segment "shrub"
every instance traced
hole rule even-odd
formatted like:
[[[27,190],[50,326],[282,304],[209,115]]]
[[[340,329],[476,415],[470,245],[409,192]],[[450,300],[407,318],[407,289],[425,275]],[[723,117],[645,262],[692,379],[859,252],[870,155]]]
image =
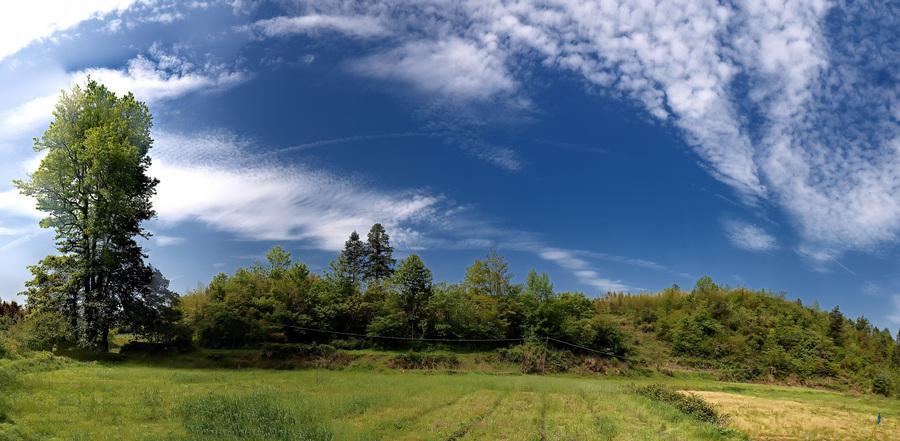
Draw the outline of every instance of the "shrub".
[[[46,311],[31,314],[26,321],[27,331],[27,337],[26,344],[29,349],[44,351],[57,349],[73,345],[71,337],[74,333],[71,330],[68,320],[61,313]]]
[[[338,349],[351,350],[362,349],[366,349],[372,347],[372,345],[369,341],[365,339],[355,338],[349,338],[347,339],[337,339],[330,342],[331,345]]]
[[[276,343],[267,343],[262,346],[262,354],[263,358],[278,360],[283,360],[293,358],[299,358],[304,359],[331,356],[337,350],[332,346],[324,344],[298,344]]]
[[[176,352],[180,349],[171,344],[151,342],[135,341],[130,341],[121,347],[120,352],[122,354],[151,354],[156,355]]]
[[[696,418],[701,421],[707,422],[719,426],[724,426],[728,420],[728,416],[719,412],[713,405],[702,398],[694,394],[680,392],[661,384],[652,384],[636,388],[637,393],[653,400],[662,402],[673,406],[683,413]]]
[[[878,394],[885,396],[890,396],[893,389],[893,385],[890,377],[883,373],[879,373],[874,377],[872,385],[872,392]]]
[[[454,368],[458,367],[460,363],[458,358],[455,354],[447,353],[431,353],[410,352],[399,354],[392,359],[389,363],[392,368],[407,369],[427,369]]]
[[[543,344],[538,342],[531,341],[520,345],[498,349],[497,356],[499,360],[517,364],[523,373],[564,372],[576,365],[577,360],[571,352],[565,350],[561,351],[552,349]]]

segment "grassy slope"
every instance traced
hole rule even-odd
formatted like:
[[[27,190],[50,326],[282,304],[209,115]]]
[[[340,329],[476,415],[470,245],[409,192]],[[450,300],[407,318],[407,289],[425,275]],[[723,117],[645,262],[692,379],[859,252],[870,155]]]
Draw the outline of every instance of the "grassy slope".
[[[24,439],[109,440],[325,439],[329,433],[337,440],[411,439],[558,439],[687,440],[740,439],[737,434],[724,434],[713,426],[702,424],[670,408],[630,393],[631,382],[662,381],[658,379],[627,379],[619,377],[535,376],[482,373],[405,372],[362,368],[335,371],[310,369],[290,371],[201,369],[143,365],[131,362],[122,364],[79,364],[52,371],[23,374],[17,386],[8,391],[9,416]],[[712,400],[720,402],[735,417],[732,425],[760,438],[810,433],[828,436],[829,427],[807,428],[811,420],[840,421],[842,439],[871,439],[874,413],[880,410],[886,419],[878,439],[889,439],[900,415],[900,401],[793,388],[719,383],[700,378],[678,377],[664,380],[682,389],[713,391]],[[784,411],[776,422],[765,416],[766,409]],[[804,412],[817,420],[805,419],[796,412]]]

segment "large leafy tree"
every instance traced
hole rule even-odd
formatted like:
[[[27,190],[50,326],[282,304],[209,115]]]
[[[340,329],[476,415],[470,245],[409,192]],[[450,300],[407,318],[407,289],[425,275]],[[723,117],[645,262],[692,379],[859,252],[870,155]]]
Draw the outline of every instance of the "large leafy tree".
[[[433,293],[432,280],[432,274],[418,255],[412,254],[402,261],[394,277],[394,282],[397,292],[397,301],[406,319],[406,325],[410,336],[424,336],[427,326],[428,313],[427,308],[428,303]]]
[[[368,234],[368,253],[365,277],[367,281],[388,279],[393,273],[393,268],[395,261],[392,256],[393,249],[389,241],[389,236],[384,228],[380,223],[376,223],[371,228]]]
[[[491,250],[487,257],[482,260],[478,260],[466,270],[465,283],[469,289],[487,295],[495,297],[502,297],[512,295],[517,293],[517,288],[512,284],[511,280],[513,276],[509,270],[509,266],[504,257],[495,250]]]
[[[119,96],[90,78],[84,87],[76,85],[70,92],[63,92],[53,114],[54,118],[44,135],[34,140],[35,151],[46,153],[38,168],[27,180],[14,182],[22,194],[35,198],[38,209],[47,214],[40,222],[41,227],[54,229],[57,248],[62,256],[45,260],[31,268],[35,278],[29,285],[29,305],[36,309],[51,308],[67,316],[81,346],[106,350],[110,328],[134,318],[134,314],[147,314],[144,300],[153,272],[142,262],[145,256],[135,238],[150,236],[141,223],[155,216],[150,202],[158,181],[149,176],[151,137],[151,115],[147,106],[130,94]],[[40,282],[49,277],[50,285]]]

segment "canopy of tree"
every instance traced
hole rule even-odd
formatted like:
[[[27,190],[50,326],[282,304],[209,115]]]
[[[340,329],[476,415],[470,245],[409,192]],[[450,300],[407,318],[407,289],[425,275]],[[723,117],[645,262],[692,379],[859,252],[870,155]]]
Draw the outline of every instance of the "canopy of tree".
[[[138,332],[152,333],[151,327],[178,296],[154,288],[154,270],[143,263],[144,255],[135,238],[149,236],[141,224],[155,215],[150,204],[158,181],[148,176],[151,120],[149,108],[129,93],[121,97],[89,78],[85,87],[76,85],[71,91],[62,93],[53,114],[54,118],[42,137],[34,139],[34,149],[46,154],[29,180],[14,182],[22,194],[35,198],[38,209],[47,214],[40,222],[41,227],[54,229],[58,254],[47,257],[29,268],[34,278],[26,284],[27,306],[34,323],[54,336],[52,344],[75,344],[94,349],[107,350],[110,328],[125,325]]]

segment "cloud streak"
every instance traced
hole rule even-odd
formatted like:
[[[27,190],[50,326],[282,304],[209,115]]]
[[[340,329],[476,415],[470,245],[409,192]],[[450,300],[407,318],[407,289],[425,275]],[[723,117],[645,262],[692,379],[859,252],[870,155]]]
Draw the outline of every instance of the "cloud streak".
[[[236,29],[260,37],[280,37],[298,34],[314,34],[324,31],[332,31],[341,33],[348,36],[363,38],[380,37],[389,35],[390,31],[381,25],[376,18],[364,16],[346,16],[313,14],[302,16],[288,17],[282,16],[269,19],[259,20],[249,25],[241,26]]]

